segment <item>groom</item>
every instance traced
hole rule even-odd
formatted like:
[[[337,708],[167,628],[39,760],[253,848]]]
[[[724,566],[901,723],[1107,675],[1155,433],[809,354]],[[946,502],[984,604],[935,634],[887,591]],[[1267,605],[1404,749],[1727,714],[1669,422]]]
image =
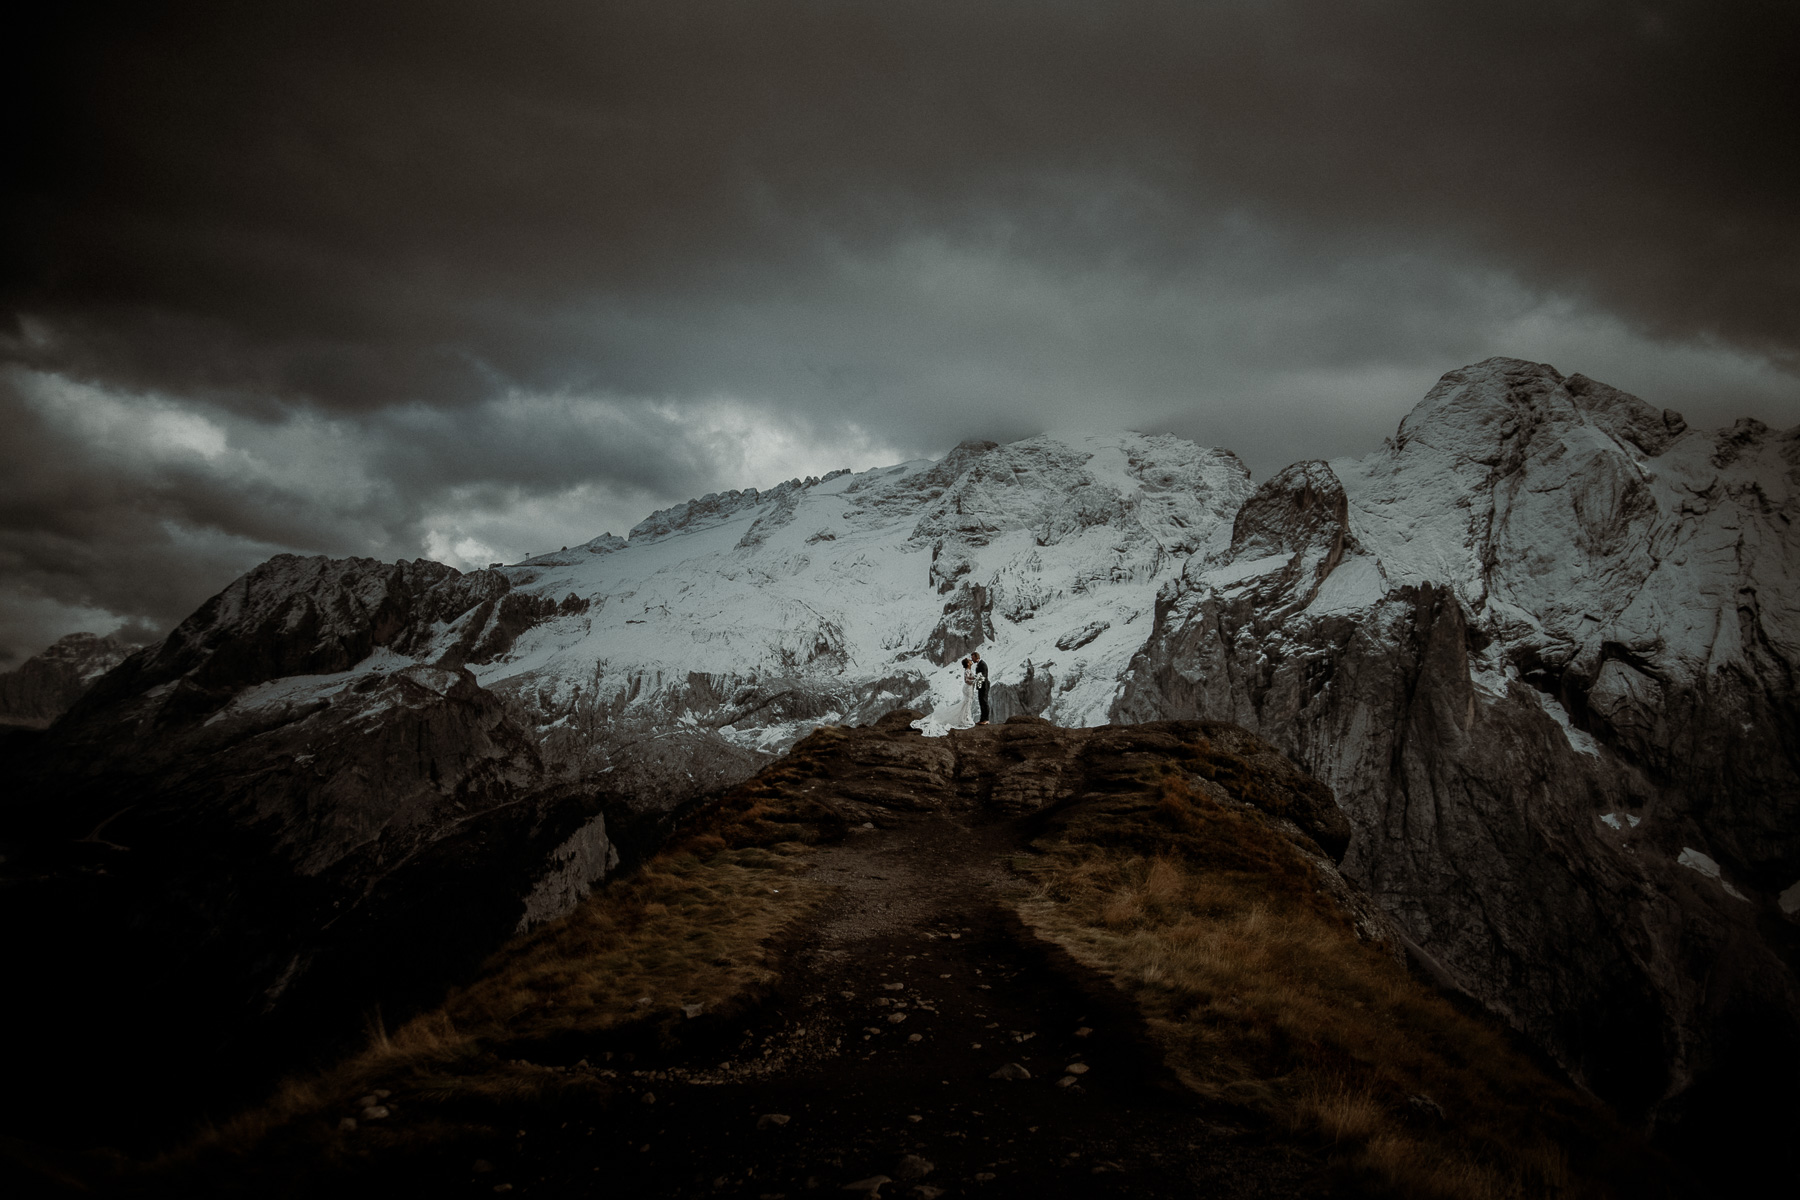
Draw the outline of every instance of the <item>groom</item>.
[[[972,652],[971,657],[974,661],[974,670],[976,674],[980,717],[977,724],[984,725],[989,723],[990,712],[989,699],[989,673],[987,665],[978,652]]]

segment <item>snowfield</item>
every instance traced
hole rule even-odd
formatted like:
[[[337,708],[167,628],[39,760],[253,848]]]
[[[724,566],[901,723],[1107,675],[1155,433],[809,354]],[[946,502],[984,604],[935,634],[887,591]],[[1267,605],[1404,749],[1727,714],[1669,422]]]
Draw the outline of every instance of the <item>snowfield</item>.
[[[541,728],[603,714],[712,729],[739,745],[779,753],[814,726],[907,705],[927,710],[952,708],[960,699],[960,657],[978,647],[1007,700],[1001,715],[1027,706],[1064,726],[1107,722],[1125,666],[1145,639],[1157,592],[1197,548],[1229,532],[1231,516],[1252,490],[1248,473],[1236,456],[1171,438],[1112,432],[1047,435],[1008,445],[965,444],[941,460],[791,482],[769,491],[712,495],[654,514],[622,539],[606,533],[592,542],[504,569],[514,589],[576,609],[526,630],[504,656],[472,667],[482,684],[531,705]],[[438,644],[450,644],[463,631],[446,627]]]

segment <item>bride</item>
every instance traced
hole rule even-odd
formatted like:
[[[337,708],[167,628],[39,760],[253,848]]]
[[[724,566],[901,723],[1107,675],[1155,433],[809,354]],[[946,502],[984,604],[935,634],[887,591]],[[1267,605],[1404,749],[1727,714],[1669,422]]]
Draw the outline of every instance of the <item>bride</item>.
[[[954,728],[968,728],[974,724],[974,709],[978,701],[976,675],[972,668],[972,660],[966,657],[962,660],[963,678],[963,689],[960,705],[953,715],[950,724]]]

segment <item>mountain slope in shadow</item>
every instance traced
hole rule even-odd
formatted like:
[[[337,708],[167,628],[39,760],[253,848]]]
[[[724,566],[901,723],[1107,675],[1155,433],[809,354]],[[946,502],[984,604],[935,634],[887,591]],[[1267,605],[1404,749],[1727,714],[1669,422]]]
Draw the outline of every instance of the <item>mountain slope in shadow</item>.
[[[1336,871],[1348,832],[1329,790],[1238,726],[1189,720],[1069,731],[1032,718],[926,739],[902,710],[868,727],[819,729],[778,762],[693,813],[661,852],[563,917],[509,943],[466,988],[332,1068],[293,1076],[271,1099],[152,1164],[87,1177],[125,1193],[312,1195],[333,1188],[588,1196],[599,1179],[634,1196],[797,1194],[856,1185],[874,1194],[1097,1195],[1658,1195],[1674,1190],[1655,1157],[1600,1104],[1559,1079],[1493,1023],[1409,971],[1405,946],[1377,907]]]

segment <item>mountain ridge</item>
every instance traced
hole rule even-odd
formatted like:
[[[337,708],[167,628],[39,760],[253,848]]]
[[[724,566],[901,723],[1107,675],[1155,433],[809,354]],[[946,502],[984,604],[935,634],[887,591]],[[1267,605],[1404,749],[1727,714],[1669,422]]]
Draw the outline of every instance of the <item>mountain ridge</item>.
[[[1156,631],[1135,663],[1114,715],[1126,721],[1207,713],[1259,731],[1334,788],[1357,830],[1345,866],[1452,975],[1612,1101],[1675,1124],[1702,1102],[1688,1091],[1701,1075],[1755,1073],[1743,1059],[1794,1055],[1793,913],[1780,895],[1797,869],[1793,665],[1800,640],[1791,519],[1800,481],[1800,429],[1776,434],[1750,421],[1709,436],[1606,386],[1506,359],[1446,375],[1383,450],[1362,460],[1300,464],[1266,482],[1242,514],[1229,551],[1188,565],[1159,602]],[[1731,999],[1708,996],[1699,979],[1731,976]]]

